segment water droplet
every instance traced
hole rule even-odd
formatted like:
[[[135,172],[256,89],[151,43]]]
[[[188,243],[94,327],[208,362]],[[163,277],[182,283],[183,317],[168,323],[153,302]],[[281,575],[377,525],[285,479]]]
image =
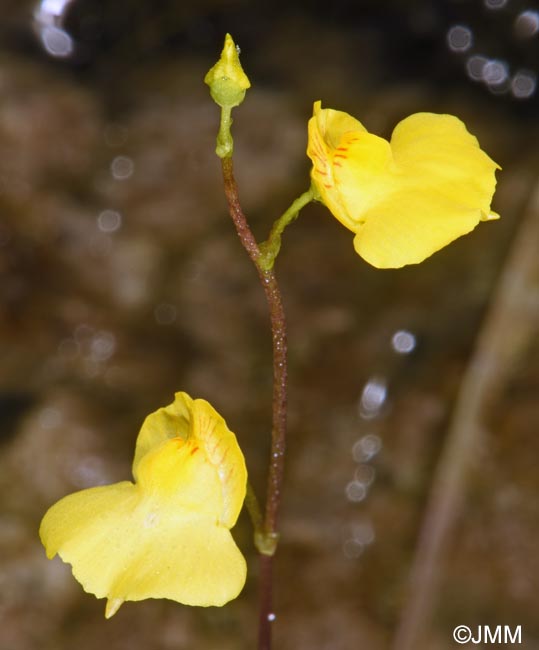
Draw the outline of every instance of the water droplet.
[[[72,39],[66,31],[54,26],[44,26],[40,32],[41,41],[45,50],[52,56],[59,58],[65,58],[70,56],[73,52],[74,47]]]
[[[367,494],[367,489],[364,484],[354,480],[348,483],[345,490],[346,496],[349,501],[354,502],[358,502],[363,501]]]
[[[463,25],[454,25],[448,30],[447,37],[447,42],[450,49],[455,52],[464,52],[470,49],[473,43],[473,34],[470,28]]]
[[[519,99],[527,99],[535,93],[537,85],[537,76],[533,71],[527,70],[521,70],[516,72],[511,81],[511,91],[514,96]]]
[[[114,158],[111,164],[111,173],[113,177],[117,180],[125,180],[132,176],[134,169],[134,163],[132,159],[128,157],[124,156],[118,156]]]
[[[509,74],[509,68],[507,63],[503,60],[491,59],[483,66],[483,80],[490,86],[499,86],[508,80]]]
[[[360,401],[360,416],[366,419],[370,419],[376,417],[381,409],[386,399],[387,391],[386,380],[376,377],[369,380],[363,389]]]
[[[111,357],[114,352],[116,345],[115,337],[112,333],[105,331],[101,331],[96,334],[91,341],[90,348],[91,358],[95,361],[105,361]]]
[[[65,58],[70,56],[74,50],[74,45],[73,40],[63,27],[63,22],[67,7],[72,0],[42,0],[34,13],[34,23],[36,31],[46,52],[52,56],[59,58]]]
[[[40,17],[43,20],[52,20],[55,18],[61,18],[68,5],[73,0],[42,0],[39,5],[36,15]]]
[[[98,227],[102,232],[109,233],[114,232],[120,228],[122,221],[122,217],[120,213],[113,210],[108,209],[101,212],[97,218],[97,223]]]
[[[368,487],[373,483],[376,475],[376,470],[370,465],[364,463],[360,463],[356,469],[354,476],[354,480]]]
[[[367,462],[379,453],[382,447],[382,440],[377,434],[368,434],[357,440],[352,449],[352,455],[355,461],[359,463]]]
[[[484,0],[485,7],[488,9],[493,10],[497,10],[501,9],[507,4],[508,0]]]
[[[539,33],[539,12],[527,10],[522,12],[516,17],[514,25],[515,34],[520,38],[524,39],[533,37],[535,34]]]
[[[416,339],[413,333],[406,330],[399,330],[393,335],[391,343],[393,348],[397,353],[402,354],[407,354],[411,352],[415,349],[416,345]]]
[[[271,612],[272,613],[268,613],[267,618],[268,621],[273,622],[276,620],[276,616],[275,613]]]
[[[364,546],[370,545],[374,542],[375,538],[375,533],[374,528],[370,520],[365,520],[353,524],[352,526],[351,533],[352,539],[360,543]]]
[[[466,67],[467,73],[470,78],[475,81],[483,81],[483,71],[484,67],[488,61],[487,57],[479,55],[474,55],[469,57],[466,63]]]

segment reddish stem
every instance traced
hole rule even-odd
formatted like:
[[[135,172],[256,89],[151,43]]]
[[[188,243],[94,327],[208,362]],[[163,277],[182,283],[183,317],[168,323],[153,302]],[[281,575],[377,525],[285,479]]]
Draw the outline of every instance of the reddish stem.
[[[260,554],[259,558],[260,560],[259,564],[260,572],[259,577],[260,599],[259,621],[258,650],[271,650],[272,644],[272,623],[275,617],[273,611],[272,599],[273,575],[273,556]]]
[[[277,539],[277,520],[280,503],[284,470],[284,460],[286,436],[287,388],[287,354],[286,323],[281,294],[273,269],[265,270],[259,265],[260,250],[240,205],[237,185],[234,177],[232,158],[223,158],[222,163],[224,187],[230,215],[234,223],[241,242],[256,267],[265,294],[269,309],[272,333],[273,353],[273,388],[271,452],[266,501],[263,535],[269,539]],[[271,650],[271,624],[274,619],[272,601],[272,556],[260,554],[260,590],[261,596],[260,609],[259,650]]]

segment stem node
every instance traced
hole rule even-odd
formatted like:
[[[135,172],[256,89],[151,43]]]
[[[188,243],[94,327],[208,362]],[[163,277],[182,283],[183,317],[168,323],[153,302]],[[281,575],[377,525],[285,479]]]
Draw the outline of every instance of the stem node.
[[[280,535],[276,532],[256,531],[254,537],[255,545],[259,553],[266,556],[272,556],[275,554],[278,544]]]

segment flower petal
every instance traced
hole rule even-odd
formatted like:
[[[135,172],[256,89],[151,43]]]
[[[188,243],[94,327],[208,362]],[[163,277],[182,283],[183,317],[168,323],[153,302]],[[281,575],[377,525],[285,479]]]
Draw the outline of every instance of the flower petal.
[[[169,517],[153,531],[145,531],[142,539],[125,550],[129,559],[129,566],[116,579],[109,594],[109,598],[135,601],[150,598],[167,598],[187,605],[198,606],[221,606],[238,596],[244,586],[246,578],[246,564],[243,556],[236,545],[229,530],[210,519],[178,512],[175,517]],[[115,559],[120,560],[120,555]]]
[[[364,213],[365,223],[358,228],[354,241],[355,250],[364,259],[376,268],[398,268],[408,264],[419,263],[457,238],[473,230],[481,219],[481,212],[461,205],[457,202],[449,200],[434,188],[426,188],[421,192],[411,191],[394,193]]]
[[[246,571],[245,562],[229,531],[210,517],[176,507],[146,495],[136,486],[128,482],[86,490],[67,496],[53,506],[44,517],[40,530],[40,535],[50,558],[57,552],[65,562],[72,564],[74,575],[87,592],[110,599],[106,615],[112,616],[123,601],[150,598],[168,598],[185,604],[202,606],[221,605],[236,597],[243,587]]]
[[[183,392],[177,392],[173,403],[154,412],[146,417],[137,438],[133,467],[133,473],[136,477],[137,466],[143,456],[150,450],[168,439],[178,437],[187,439],[189,432],[190,411],[194,400],[187,394]]]
[[[53,557],[72,539],[83,539],[86,532],[90,531],[93,537],[97,537],[101,523],[104,519],[109,520],[120,519],[126,511],[133,508],[139,502],[139,495],[132,482],[126,481],[111,485],[92,488],[80,491],[65,497],[49,508],[40,525],[39,534],[49,559]],[[106,592],[102,592],[99,597],[104,596]],[[95,526],[95,533],[90,530]],[[106,542],[105,536],[102,542]]]
[[[144,494],[152,497],[168,507],[178,509],[183,509],[205,515],[216,521],[220,520],[223,512],[223,492],[218,470],[210,461],[202,448],[195,440],[189,439],[174,438],[165,441],[142,457],[137,469],[136,484]]]
[[[391,149],[389,143],[381,137],[366,133],[349,133],[344,135],[332,157],[332,166],[336,189],[343,207],[343,213],[334,215],[347,227],[356,233],[358,228],[365,220],[366,211],[396,189],[397,179],[394,174],[394,167]]]
[[[186,393],[177,393],[173,404],[147,417],[138,438],[133,470],[136,481],[148,489],[175,496],[182,506],[213,514],[219,521],[230,528],[235,524],[245,498],[247,474],[244,458],[235,436],[228,428],[224,420],[209,403],[201,399],[192,400]],[[167,444],[173,440],[175,453],[168,453]]]
[[[222,509],[219,519],[221,523],[230,528],[235,524],[241,510],[246,493],[247,475],[245,461],[234,434],[229,430],[224,420],[213,408],[209,403],[201,399],[194,400],[192,416],[192,432],[193,440],[200,444],[205,453],[207,458],[217,472],[221,486],[222,496]]]
[[[419,113],[410,116],[399,123],[394,130],[391,140],[391,147],[395,163],[400,173],[406,176],[407,186],[420,191],[426,182],[431,185],[436,183],[437,188],[449,198],[467,207],[482,210],[481,220],[489,219],[490,206],[496,185],[495,170],[501,168],[487,154],[480,149],[477,139],[468,132],[463,122],[454,116],[428,113]]]
[[[316,125],[316,129],[326,146],[332,149],[337,148],[343,135],[350,132],[367,132],[361,122],[352,116],[345,112],[332,109],[321,109],[321,101],[315,101],[313,107],[313,119]]]
[[[345,112],[321,108],[321,101],[314,102],[313,116],[308,122],[308,144],[307,153],[313,163],[311,174],[313,185],[319,194],[320,199],[343,224],[350,228],[347,222],[349,218],[342,201],[341,194],[335,186],[332,161],[333,156],[341,153],[337,149],[343,136],[348,133],[366,133],[365,129],[360,122]]]

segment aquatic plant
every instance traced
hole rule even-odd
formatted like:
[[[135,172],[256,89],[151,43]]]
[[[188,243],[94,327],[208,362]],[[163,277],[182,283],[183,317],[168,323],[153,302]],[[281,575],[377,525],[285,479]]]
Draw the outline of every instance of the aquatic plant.
[[[238,50],[229,34],[220,59],[205,77],[213,99],[222,108],[216,151],[221,161],[225,196],[237,234],[257,270],[269,308],[273,348],[273,418],[267,492],[263,509],[248,482],[243,455],[222,417],[206,402],[178,392],[174,403],[151,414],[143,424],[136,443],[133,471],[134,480],[84,490],[66,497],[49,509],[39,530],[49,558],[57,554],[73,566],[73,574],[86,591],[107,599],[106,616],[111,617],[125,601],[165,597],[188,605],[221,606],[238,595],[245,581],[245,562],[230,533],[245,500],[254,527],[254,541],[260,557],[260,595],[259,650],[271,648],[273,558],[277,550],[286,440],[287,398],[287,343],[285,313],[274,269],[284,230],[312,200],[324,203],[334,217],[355,234],[354,245],[358,255],[377,268],[396,268],[421,262],[480,223],[499,217],[491,209],[497,165],[480,148],[476,139],[456,116],[427,113],[413,114],[397,125],[389,142],[367,131],[359,121],[342,111],[321,108],[321,101],[314,102],[314,116],[309,120],[307,153],[313,163],[310,185],[275,222],[266,241],[257,243],[241,206],[233,168],[232,110],[243,101],[250,83],[240,64]]]

